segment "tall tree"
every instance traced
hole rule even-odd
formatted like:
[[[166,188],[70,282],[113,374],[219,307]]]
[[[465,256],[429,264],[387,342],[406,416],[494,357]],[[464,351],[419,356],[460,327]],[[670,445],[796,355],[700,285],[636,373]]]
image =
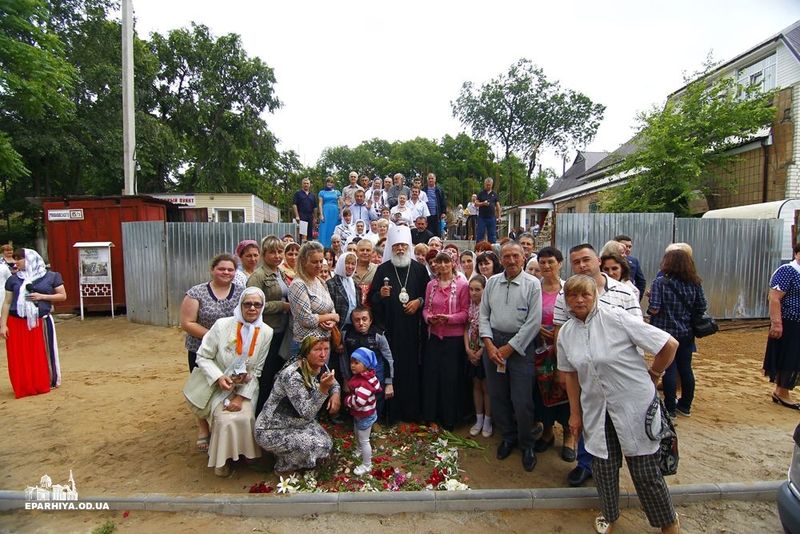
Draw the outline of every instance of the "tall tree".
[[[504,161],[511,163],[510,155],[515,154],[527,163],[527,178],[532,176],[538,155],[543,148],[550,147],[561,153],[573,147],[585,145],[595,136],[606,107],[593,102],[584,94],[568,89],[562,89],[559,83],[547,80],[544,72],[524,57],[511,66],[509,70],[479,87],[468,81],[463,84],[458,98],[451,103],[453,115],[470,128],[474,135],[502,148]],[[508,199],[513,204],[515,200],[515,188],[513,182],[509,184]],[[508,173],[513,174],[510,167]]]
[[[254,192],[278,158],[275,139],[261,114],[275,110],[281,105],[274,93],[275,78],[273,70],[258,57],[250,58],[243,49],[238,34],[229,34],[215,39],[206,26],[192,24],[191,28],[170,31],[167,35],[153,34],[151,38],[152,51],[160,61],[157,86],[158,117],[167,124],[181,141],[185,152],[184,159],[188,168],[178,177],[182,189],[197,191],[231,191]]]
[[[640,115],[638,119],[640,124],[635,141],[638,148],[616,167],[616,173],[633,175],[625,184],[607,191],[601,202],[602,210],[610,212],[671,212],[681,216],[689,215],[688,202],[694,191],[708,192],[711,187],[719,185],[719,180],[735,157],[729,151],[769,124],[775,116],[775,109],[772,105],[774,92],[762,93],[759,86],[742,87],[729,77],[710,83],[704,75],[689,84],[682,93],[667,101],[662,109],[655,109]]]

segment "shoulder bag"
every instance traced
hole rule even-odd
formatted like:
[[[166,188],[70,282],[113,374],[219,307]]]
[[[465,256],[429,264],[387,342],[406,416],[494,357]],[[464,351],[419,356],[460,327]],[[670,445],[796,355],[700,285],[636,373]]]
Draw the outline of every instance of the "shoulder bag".
[[[646,413],[645,428],[646,433],[649,439],[660,442],[658,452],[657,450],[659,470],[663,476],[669,476],[677,473],[679,460],[678,445],[678,437],[673,424],[662,401],[656,393]],[[657,436],[653,432],[652,425],[657,411],[660,411],[661,417],[661,427]]]
[[[691,314],[691,328],[695,337],[702,338],[718,332],[719,326],[711,316],[705,311],[699,314],[695,312],[693,307],[690,307],[683,295],[680,292],[676,291],[670,279],[667,280],[672,290],[690,312]]]

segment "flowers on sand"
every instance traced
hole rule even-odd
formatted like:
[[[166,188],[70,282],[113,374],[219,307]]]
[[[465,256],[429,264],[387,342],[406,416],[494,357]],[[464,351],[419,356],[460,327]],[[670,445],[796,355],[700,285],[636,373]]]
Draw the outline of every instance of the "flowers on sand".
[[[326,428],[333,440],[333,449],[329,460],[315,469],[307,471],[302,475],[281,476],[276,488],[277,493],[284,494],[311,492],[357,492],[434,490],[457,491],[470,489],[458,465],[459,449],[469,448],[482,449],[474,440],[458,436],[437,427],[412,424],[401,424],[386,430],[381,429],[372,432],[373,460],[373,470],[362,476],[353,475],[353,468],[362,462],[356,455],[358,447],[354,441],[351,426],[327,424]],[[250,493],[269,493],[273,488],[262,482],[251,486]]]

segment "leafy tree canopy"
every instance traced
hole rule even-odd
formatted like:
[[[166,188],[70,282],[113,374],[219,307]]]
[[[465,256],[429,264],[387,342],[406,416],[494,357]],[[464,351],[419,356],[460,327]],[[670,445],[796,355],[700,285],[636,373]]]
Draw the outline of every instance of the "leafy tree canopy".
[[[743,88],[729,76],[712,82],[702,76],[689,84],[681,93],[667,101],[663,109],[654,109],[639,116],[640,125],[635,140],[636,150],[624,159],[615,170],[619,174],[634,174],[625,184],[605,192],[601,204],[602,210],[609,212],[671,212],[681,216],[689,215],[688,202],[694,191],[707,192],[715,183],[715,175],[728,168],[734,157],[727,152],[747,140],[760,129],[769,125],[776,113],[772,104],[774,92],[763,93],[758,86]]]
[[[548,80],[543,71],[527,59],[519,59],[509,70],[479,87],[469,81],[463,84],[458,98],[451,103],[453,115],[470,128],[475,136],[501,147],[506,161],[510,161],[509,156],[514,153],[527,164],[527,179],[533,175],[538,155],[543,148],[550,147],[563,154],[572,148],[585,146],[595,136],[606,106],[592,102],[586,95],[570,89],[563,89],[559,83]],[[515,196],[514,183],[509,189],[509,198],[513,203]]]

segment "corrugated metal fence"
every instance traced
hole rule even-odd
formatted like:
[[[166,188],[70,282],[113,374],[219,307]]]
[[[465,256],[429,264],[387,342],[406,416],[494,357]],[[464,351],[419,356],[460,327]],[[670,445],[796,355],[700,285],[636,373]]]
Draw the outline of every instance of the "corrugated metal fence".
[[[555,239],[556,246],[566,255],[570,247],[582,243],[590,243],[599,250],[606,242],[619,234],[626,234],[633,239],[634,246],[633,255],[639,259],[648,283],[656,276],[666,246],[673,242],[685,242],[691,245],[699,274],[704,280],[703,287],[709,306],[709,313],[716,318],[725,319],[758,318],[768,317],[767,294],[770,275],[780,264],[782,220],[720,219],[675,219],[672,213],[635,214],[557,214]],[[572,270],[566,257],[562,277],[567,277]]]
[[[268,235],[296,234],[296,223],[185,223],[135,222],[123,224],[123,241],[125,249],[125,268],[127,312],[130,321],[163,326],[179,324],[180,306],[187,288],[209,279],[209,261],[220,252],[233,252],[240,241],[247,239],[259,240]]]
[[[783,221],[779,219],[765,220],[737,219],[676,219],[675,242],[686,242],[692,246],[695,260],[712,316],[725,319],[762,318],[769,316],[767,299],[770,276],[781,263],[781,244],[783,228]]]
[[[556,245],[566,257],[561,275],[564,279],[571,274],[567,251],[573,246],[584,243],[591,243],[599,253],[605,243],[620,234],[629,235],[633,240],[634,247],[633,256],[637,257],[647,280],[652,280],[658,271],[665,247],[672,242],[673,236],[674,215],[670,213],[584,213],[580,214],[557,214],[555,238]]]

